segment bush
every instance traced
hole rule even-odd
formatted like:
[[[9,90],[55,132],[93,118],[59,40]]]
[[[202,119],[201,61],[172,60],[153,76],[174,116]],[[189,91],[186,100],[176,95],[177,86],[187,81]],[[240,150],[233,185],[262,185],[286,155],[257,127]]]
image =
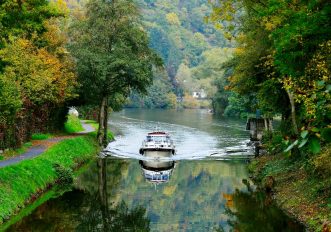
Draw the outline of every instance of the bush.
[[[314,170],[318,175],[326,177],[330,177],[331,175],[331,144],[327,144],[329,145],[326,145],[321,154],[320,154],[312,159],[312,163],[314,168]]]
[[[65,124],[65,131],[68,133],[75,133],[83,131],[84,129],[78,117],[73,115],[68,115],[67,118],[68,118],[66,123]]]
[[[32,140],[44,140],[48,139],[52,137],[51,134],[35,133],[36,134],[32,134]]]
[[[55,170],[58,179],[57,182],[58,184],[65,185],[71,184],[73,181],[73,172],[71,168],[66,168],[57,163],[56,162],[53,166]]]
[[[262,139],[262,143],[265,144],[269,154],[275,154],[282,153],[286,148],[287,147],[283,138],[283,137],[280,132],[276,131],[276,132],[265,131]]]

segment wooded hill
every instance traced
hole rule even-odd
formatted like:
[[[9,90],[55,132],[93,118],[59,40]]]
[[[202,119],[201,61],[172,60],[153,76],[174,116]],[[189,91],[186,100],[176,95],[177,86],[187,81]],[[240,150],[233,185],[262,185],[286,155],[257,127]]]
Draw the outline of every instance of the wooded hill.
[[[131,102],[128,106],[135,106],[169,108],[174,107],[176,97],[191,96],[193,92],[203,89],[207,92],[208,97],[212,97],[216,90],[212,87],[212,83],[215,79],[212,72],[217,72],[216,67],[208,67],[213,69],[207,73],[202,69],[214,58],[218,61],[228,53],[219,48],[230,47],[231,43],[223,37],[222,33],[215,29],[214,25],[205,23],[205,17],[211,13],[212,9],[210,4],[204,0],[175,0],[170,2],[159,0],[154,1],[150,0],[138,0],[137,2],[141,10],[143,20],[143,24],[150,37],[150,47],[154,49],[163,59],[166,72],[155,73],[154,84],[149,90],[148,96],[142,98],[135,94],[131,97]]]

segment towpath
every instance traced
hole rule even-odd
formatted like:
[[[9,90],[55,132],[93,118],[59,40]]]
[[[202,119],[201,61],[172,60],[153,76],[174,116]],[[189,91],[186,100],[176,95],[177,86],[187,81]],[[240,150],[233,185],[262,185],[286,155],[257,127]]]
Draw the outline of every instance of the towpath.
[[[51,146],[65,139],[71,138],[77,136],[89,133],[95,131],[95,129],[92,125],[88,124],[83,120],[81,120],[81,123],[84,129],[85,130],[71,135],[54,137],[46,140],[39,140],[33,141],[33,145],[24,153],[18,156],[1,161],[0,162],[0,168],[1,168],[21,162],[22,160],[31,159],[41,154],[42,153]]]

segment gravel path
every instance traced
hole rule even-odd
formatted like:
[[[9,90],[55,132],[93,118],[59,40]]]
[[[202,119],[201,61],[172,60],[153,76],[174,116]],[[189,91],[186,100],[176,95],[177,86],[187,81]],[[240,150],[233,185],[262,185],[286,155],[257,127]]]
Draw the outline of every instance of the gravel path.
[[[81,120],[81,123],[84,129],[84,131],[78,133],[81,134],[85,134],[95,131],[95,128],[90,124],[88,124],[84,121],[86,120]]]
[[[94,129],[90,124],[85,123],[85,121],[81,119],[81,123],[84,129],[84,131],[73,134],[73,136],[66,136],[56,137],[45,140],[38,141],[38,143],[30,148],[24,153],[20,155],[6,160],[0,161],[0,168],[1,168],[21,162],[22,160],[31,159],[39,155],[44,152],[47,148],[57,143],[62,140],[75,136],[82,134],[86,134],[95,131],[95,127]]]

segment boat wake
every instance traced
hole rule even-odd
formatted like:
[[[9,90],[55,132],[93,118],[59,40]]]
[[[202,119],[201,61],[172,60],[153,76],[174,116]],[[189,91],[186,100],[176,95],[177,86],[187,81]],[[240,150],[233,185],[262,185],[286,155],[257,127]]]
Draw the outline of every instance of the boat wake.
[[[120,127],[122,134],[116,137],[115,141],[111,142],[107,147],[100,155],[102,157],[112,157],[124,159],[151,160],[155,160],[155,158],[142,156],[139,152],[142,142],[148,132],[155,130],[156,124],[158,130],[168,132],[171,136],[171,138],[176,146],[175,149],[176,151],[174,155],[170,157],[157,157],[159,161],[199,160],[207,159],[208,160],[221,160],[246,159],[254,156],[254,152],[248,144],[249,140],[240,138],[232,138],[227,135],[221,134],[213,135],[195,128],[175,124],[142,120],[140,119],[133,119],[126,117],[122,117],[121,120],[111,123],[114,126]]]
[[[213,149],[207,150],[205,149],[197,151],[189,151],[185,152],[177,151],[173,156],[169,157],[157,157],[159,158],[146,157],[142,155],[137,152],[132,151],[128,151],[127,146],[125,146],[120,142],[114,141],[113,143],[109,144],[107,148],[100,153],[100,157],[114,157],[124,159],[132,159],[148,161],[154,160],[155,161],[168,161],[191,160],[221,160],[248,159],[254,157],[254,153],[252,148],[247,145],[250,140],[244,141],[240,145],[236,146],[227,147],[220,149]]]

